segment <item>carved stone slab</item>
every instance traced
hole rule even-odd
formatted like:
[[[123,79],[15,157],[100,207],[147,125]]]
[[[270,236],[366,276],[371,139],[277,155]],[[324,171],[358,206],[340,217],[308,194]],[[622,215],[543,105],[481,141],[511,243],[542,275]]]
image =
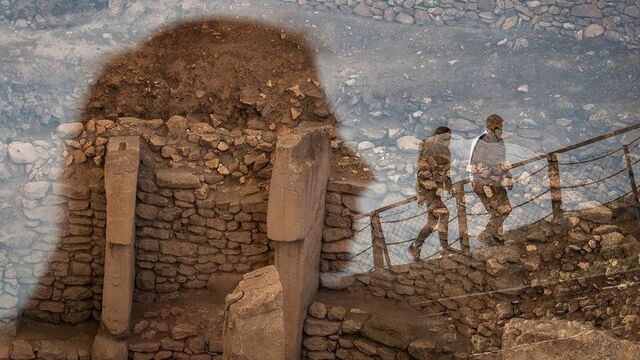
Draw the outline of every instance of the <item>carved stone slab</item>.
[[[138,170],[140,159],[140,150],[139,137],[134,136],[111,138],[108,144],[105,165],[105,184],[107,204],[107,222],[106,237],[107,243],[128,245],[133,241],[135,230],[135,210]]]

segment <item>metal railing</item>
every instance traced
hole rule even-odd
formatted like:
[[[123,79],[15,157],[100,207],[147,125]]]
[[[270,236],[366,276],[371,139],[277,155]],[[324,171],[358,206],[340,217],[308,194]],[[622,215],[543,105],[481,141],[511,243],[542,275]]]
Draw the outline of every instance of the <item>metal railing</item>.
[[[555,219],[562,217],[564,212],[563,205],[563,190],[568,191],[573,189],[589,187],[603,183],[615,178],[626,171],[629,185],[628,189],[622,189],[622,193],[617,200],[631,193],[637,218],[640,220],[638,192],[633,167],[640,159],[634,159],[630,151],[630,146],[637,146],[640,154],[640,136],[621,147],[585,160],[559,161],[560,155],[567,153],[640,128],[640,122],[593,138],[576,144],[561,148],[545,154],[538,155],[511,165],[512,170],[536,163],[544,163],[539,167],[526,176],[530,179],[535,176],[544,175],[546,169],[546,178],[540,184],[546,184],[546,189],[520,203],[513,206],[513,211],[539,201],[548,194],[551,205],[551,211],[533,222],[542,220],[551,216]],[[388,219],[392,216],[383,217],[383,214],[407,206],[417,201],[417,196],[412,196],[366,213],[354,215],[354,220],[368,219],[368,224],[356,230],[356,233],[370,229],[372,245],[349,257],[353,259],[372,249],[373,265],[374,270],[392,266],[388,246],[395,245],[403,245],[415,241],[412,237],[395,242],[386,242],[383,224],[394,224],[410,221],[423,217],[427,214],[426,210],[398,219]],[[604,178],[569,184],[562,184],[560,166],[577,166],[610,159],[622,151],[623,169],[617,169]],[[470,184],[469,178],[454,183],[452,195],[442,201],[455,200],[456,215],[449,219],[449,224],[457,220],[458,230],[458,238],[448,245],[460,244],[460,252],[469,253],[471,248],[469,235],[468,216],[488,215],[488,213],[467,213],[466,195],[474,192],[465,190],[465,185]],[[421,260],[425,260],[439,255],[438,251]]]

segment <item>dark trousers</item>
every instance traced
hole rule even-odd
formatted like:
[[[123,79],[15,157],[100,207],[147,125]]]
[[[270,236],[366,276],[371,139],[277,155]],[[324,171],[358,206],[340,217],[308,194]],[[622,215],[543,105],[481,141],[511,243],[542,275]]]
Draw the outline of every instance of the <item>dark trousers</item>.
[[[485,185],[475,182],[473,184],[473,190],[480,199],[488,213],[490,214],[490,218],[485,228],[478,237],[490,235],[495,236],[502,236],[503,230],[503,223],[512,211],[512,208],[505,188],[501,184],[491,185]]]
[[[448,234],[449,212],[440,195],[439,195],[434,191],[426,195],[427,213],[427,222],[421,230],[418,235],[412,246],[415,248],[419,249],[432,232],[437,230],[439,237],[442,249],[448,248]]]

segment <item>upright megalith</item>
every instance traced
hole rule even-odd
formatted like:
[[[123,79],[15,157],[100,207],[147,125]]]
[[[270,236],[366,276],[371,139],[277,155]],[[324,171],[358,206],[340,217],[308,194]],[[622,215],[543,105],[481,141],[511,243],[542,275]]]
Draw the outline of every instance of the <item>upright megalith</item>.
[[[330,140],[329,127],[318,123],[304,122],[289,135],[278,139],[273,160],[273,169],[269,194],[267,218],[267,233],[275,249],[275,265],[278,271],[282,285],[284,302],[285,359],[299,359],[302,339],[302,331],[307,308],[312,301],[318,287],[319,277],[319,264],[325,208],[325,196],[329,172]]]
[[[278,274],[274,266],[267,266],[244,275],[243,279],[231,294],[227,295],[225,302],[225,310],[223,352],[223,360],[284,360],[284,346],[285,342],[283,316],[283,291]]]
[[[107,218],[104,277],[102,307],[101,328],[92,348],[92,359],[103,360],[112,360],[127,359],[127,348],[126,339],[129,334],[129,329],[135,277],[135,251],[134,247],[136,195],[138,171],[140,159],[140,151],[139,136],[112,137],[108,143],[105,166],[105,184],[107,204]]]

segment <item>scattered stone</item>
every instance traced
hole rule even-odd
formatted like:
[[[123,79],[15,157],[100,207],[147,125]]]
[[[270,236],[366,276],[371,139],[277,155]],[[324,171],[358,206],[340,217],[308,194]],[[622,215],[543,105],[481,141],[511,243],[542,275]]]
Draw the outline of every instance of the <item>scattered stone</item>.
[[[64,139],[73,139],[77,138],[83,133],[84,127],[83,123],[79,122],[74,122],[70,123],[65,123],[58,126],[57,130],[58,136]]]
[[[418,151],[422,142],[420,140],[413,136],[409,135],[401,137],[396,141],[398,149],[408,152]]]
[[[12,142],[9,146],[8,150],[9,156],[12,161],[17,164],[30,164],[34,162],[39,158],[38,151],[35,146],[30,143],[16,142]]]
[[[601,128],[608,128],[612,125],[611,121],[607,112],[603,110],[597,112],[589,117],[589,123],[594,126]]]
[[[395,17],[395,21],[399,22],[400,23],[409,25],[414,23],[415,21],[415,19],[411,15],[407,13],[401,12]]]
[[[593,38],[599,36],[603,34],[605,30],[603,26],[599,24],[591,24],[585,28],[583,32],[583,36],[587,38]]]
[[[602,12],[596,5],[588,4],[582,4],[580,5],[574,5],[571,9],[571,15],[579,17],[583,17],[602,18],[603,16]]]

